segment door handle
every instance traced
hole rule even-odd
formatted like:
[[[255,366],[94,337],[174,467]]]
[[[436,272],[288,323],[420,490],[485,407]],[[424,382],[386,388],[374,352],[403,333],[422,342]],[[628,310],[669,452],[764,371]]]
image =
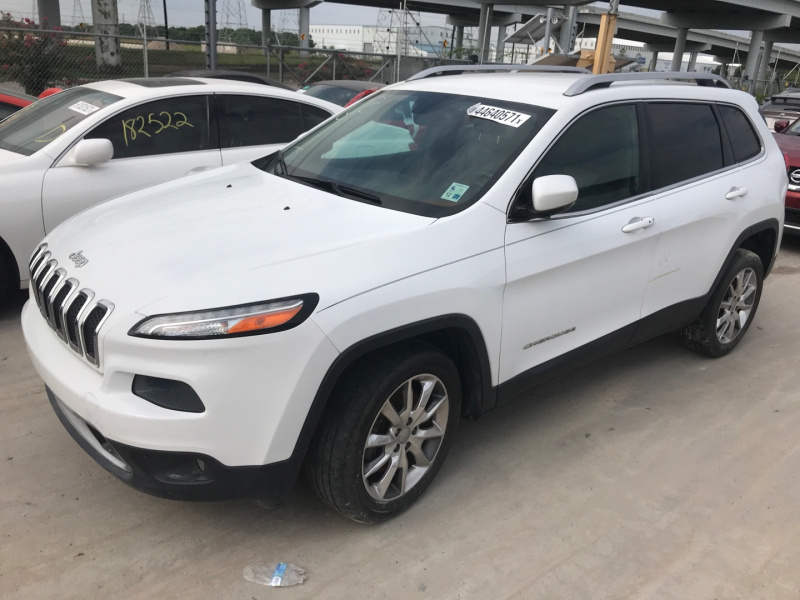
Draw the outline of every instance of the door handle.
[[[631,221],[622,228],[622,232],[626,233],[630,233],[641,229],[645,229],[651,227],[654,223],[654,217],[644,217],[642,218],[637,218],[631,219]]]
[[[734,187],[724,196],[728,200],[734,200],[737,198],[745,196],[748,192],[748,189],[744,187],[738,188],[740,187]]]

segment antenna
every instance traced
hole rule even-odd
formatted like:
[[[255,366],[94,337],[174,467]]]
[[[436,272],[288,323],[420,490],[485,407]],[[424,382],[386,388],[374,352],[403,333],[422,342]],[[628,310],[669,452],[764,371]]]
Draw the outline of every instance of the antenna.
[[[299,42],[299,9],[294,9],[290,10],[282,10],[280,15],[279,26],[276,30],[276,36],[280,45],[287,45],[286,33],[294,33],[298,35],[298,44]]]
[[[140,0],[137,18],[137,25],[141,28],[146,27],[155,28],[155,20],[151,5],[149,0]]]
[[[223,33],[225,41],[232,42],[233,33],[238,30],[248,28],[247,15],[244,0],[224,0],[222,7],[222,19],[220,28]]]
[[[72,25],[75,26],[81,24],[85,24],[86,20],[82,5],[81,0],[74,0],[73,4],[72,21]]]

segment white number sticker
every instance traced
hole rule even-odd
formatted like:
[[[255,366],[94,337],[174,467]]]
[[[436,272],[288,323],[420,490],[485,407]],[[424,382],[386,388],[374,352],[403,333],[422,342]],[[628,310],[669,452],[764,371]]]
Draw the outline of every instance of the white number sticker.
[[[526,114],[502,108],[485,105],[479,103],[470,107],[467,111],[468,116],[490,120],[498,123],[517,128],[528,120],[532,116]]]
[[[69,109],[84,115],[89,115],[98,110],[100,108],[84,101],[80,101],[70,106],[69,105]]]

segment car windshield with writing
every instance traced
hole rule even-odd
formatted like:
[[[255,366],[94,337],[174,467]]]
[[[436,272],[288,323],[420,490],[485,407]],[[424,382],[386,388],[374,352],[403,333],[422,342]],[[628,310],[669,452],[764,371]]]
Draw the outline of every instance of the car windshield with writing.
[[[439,217],[457,212],[472,204],[496,181],[555,111],[531,105],[459,95],[411,91],[393,91],[375,94],[290,146],[280,155],[255,161],[255,165],[269,172],[349,198],[419,215]]]
[[[92,114],[122,99],[118,96],[90,88],[76,87],[45,98],[12,115],[0,123],[0,149],[28,156],[43,148]]]

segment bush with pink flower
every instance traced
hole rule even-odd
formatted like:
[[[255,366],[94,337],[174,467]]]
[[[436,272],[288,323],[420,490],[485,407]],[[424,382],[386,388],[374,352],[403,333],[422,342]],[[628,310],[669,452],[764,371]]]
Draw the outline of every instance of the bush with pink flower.
[[[0,79],[8,81],[16,81],[24,88],[26,93],[36,96],[45,89],[55,85],[63,58],[61,47],[64,43],[59,32],[61,28],[55,28],[50,32],[40,31],[39,25],[30,19],[15,20],[10,13],[0,12]]]

